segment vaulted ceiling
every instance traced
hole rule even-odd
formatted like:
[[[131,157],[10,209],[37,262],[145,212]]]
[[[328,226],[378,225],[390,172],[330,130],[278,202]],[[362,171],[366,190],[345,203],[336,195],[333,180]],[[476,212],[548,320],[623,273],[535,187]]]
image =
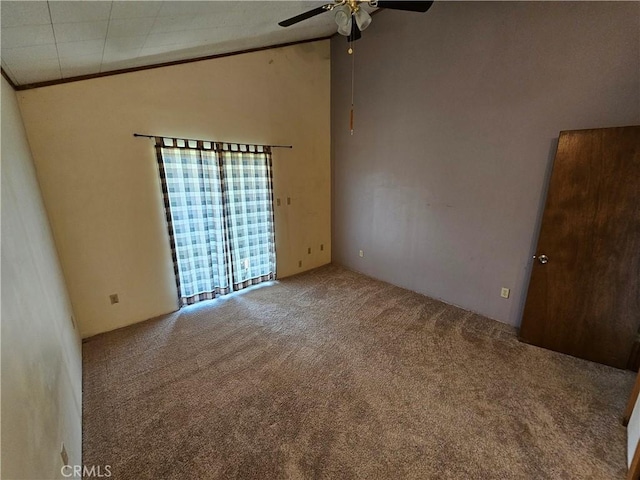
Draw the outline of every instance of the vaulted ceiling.
[[[287,28],[280,27],[277,22],[321,5],[327,1],[169,1],[4,1],[0,3],[2,69],[15,85],[20,86],[43,82],[58,81],[71,78],[246,50],[329,36],[336,32],[336,24],[331,13],[323,14]]]

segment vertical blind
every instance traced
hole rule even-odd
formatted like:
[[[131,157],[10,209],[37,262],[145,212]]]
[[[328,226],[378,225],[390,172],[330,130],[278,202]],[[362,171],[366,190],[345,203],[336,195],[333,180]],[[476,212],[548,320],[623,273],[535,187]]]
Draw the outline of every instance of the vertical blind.
[[[234,291],[268,280],[275,279],[276,269],[271,151],[269,147],[220,143],[156,137],[156,150],[180,305],[187,305]]]

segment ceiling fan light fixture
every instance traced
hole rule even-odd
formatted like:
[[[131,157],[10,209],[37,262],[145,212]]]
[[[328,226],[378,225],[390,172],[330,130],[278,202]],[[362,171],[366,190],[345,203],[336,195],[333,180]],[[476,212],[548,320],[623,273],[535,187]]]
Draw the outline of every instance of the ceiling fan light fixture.
[[[363,31],[371,24],[372,19],[368,12],[363,9],[364,8],[359,8],[354,14],[356,22],[360,30]]]
[[[335,17],[335,21],[338,27],[338,33],[344,36],[349,36],[351,32],[352,28],[352,18],[351,13],[349,7],[345,5],[336,9]]]

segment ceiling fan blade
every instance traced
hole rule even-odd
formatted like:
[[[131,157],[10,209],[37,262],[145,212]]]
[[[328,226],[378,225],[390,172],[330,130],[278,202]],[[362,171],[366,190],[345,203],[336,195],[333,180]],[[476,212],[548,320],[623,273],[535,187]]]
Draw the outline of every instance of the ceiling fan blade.
[[[361,38],[362,35],[360,30],[356,22],[354,21],[353,20],[352,25],[351,34],[347,37],[347,41],[350,42],[355,41]]]
[[[334,4],[327,4],[306,12],[282,21],[277,24],[283,27],[287,27],[302,21],[308,19],[325,12],[329,11],[329,7]]]
[[[428,1],[402,1],[389,0],[385,1],[377,1],[377,7],[381,8],[407,11],[420,12],[425,13],[432,5],[434,0]]]

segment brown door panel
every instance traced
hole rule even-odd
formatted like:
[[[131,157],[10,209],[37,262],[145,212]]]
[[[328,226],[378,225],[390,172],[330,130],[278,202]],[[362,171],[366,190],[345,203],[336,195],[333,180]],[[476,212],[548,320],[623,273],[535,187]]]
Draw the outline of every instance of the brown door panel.
[[[626,367],[640,323],[640,147],[640,126],[561,132],[559,140],[524,312],[520,335],[523,341],[586,359],[622,368]],[[543,265],[538,259],[544,253],[549,261]]]

